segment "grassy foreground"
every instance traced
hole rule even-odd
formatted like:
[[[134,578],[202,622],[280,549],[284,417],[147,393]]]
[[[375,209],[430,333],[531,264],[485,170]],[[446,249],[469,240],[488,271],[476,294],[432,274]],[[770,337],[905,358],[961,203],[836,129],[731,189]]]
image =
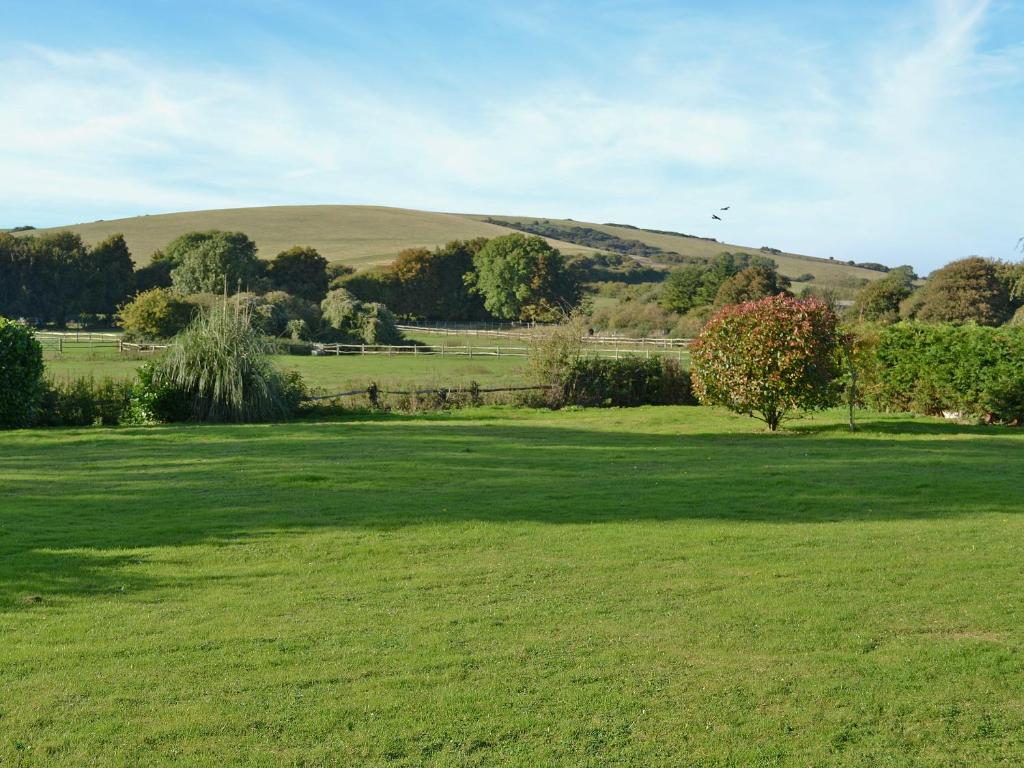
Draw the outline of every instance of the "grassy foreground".
[[[487,409],[421,417],[354,418],[345,422],[257,426],[35,431],[3,434],[0,447],[0,766],[410,765],[995,766],[1024,762],[1024,634],[1022,624],[1024,433],[894,417],[871,417],[858,435],[845,434],[837,415],[804,420],[780,436],[756,433],[753,421],[699,408],[649,408],[626,411],[540,412]]]

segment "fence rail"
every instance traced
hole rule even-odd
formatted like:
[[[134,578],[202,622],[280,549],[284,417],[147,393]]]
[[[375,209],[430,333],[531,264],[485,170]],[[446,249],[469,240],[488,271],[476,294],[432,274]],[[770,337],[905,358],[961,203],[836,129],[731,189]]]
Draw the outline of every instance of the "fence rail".
[[[397,326],[402,332],[416,332],[433,335],[454,336],[471,336],[529,340],[536,338],[536,332],[504,330],[472,329],[459,330],[440,326],[433,326],[401,324]],[[586,344],[652,346],[662,348],[686,348],[693,339],[682,339],[658,337],[624,337],[609,335],[586,336],[583,340]],[[547,327],[551,326],[535,326],[534,329]]]
[[[314,347],[314,355],[320,356],[361,355],[407,356],[474,357],[509,357],[524,358],[529,356],[529,347],[455,345],[380,345],[358,344],[322,344]],[[616,348],[599,348],[588,351],[600,357],[611,357],[618,359],[622,357],[642,355],[649,358],[653,354],[670,355],[682,360],[686,351],[686,347],[646,348],[628,348],[624,346]]]

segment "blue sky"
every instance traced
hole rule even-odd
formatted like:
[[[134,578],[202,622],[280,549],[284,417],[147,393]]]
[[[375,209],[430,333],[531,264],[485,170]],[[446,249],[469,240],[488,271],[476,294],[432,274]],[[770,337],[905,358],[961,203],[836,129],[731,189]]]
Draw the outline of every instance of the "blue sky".
[[[1024,226],[1024,3],[995,0],[925,0],[905,3],[623,2],[187,2],[8,2],[0,64],[0,226],[54,225],[148,213],[246,205],[352,203],[625,222],[857,261],[913,264],[922,272],[969,253],[1011,259]],[[711,211],[731,204],[726,222],[712,222]]]

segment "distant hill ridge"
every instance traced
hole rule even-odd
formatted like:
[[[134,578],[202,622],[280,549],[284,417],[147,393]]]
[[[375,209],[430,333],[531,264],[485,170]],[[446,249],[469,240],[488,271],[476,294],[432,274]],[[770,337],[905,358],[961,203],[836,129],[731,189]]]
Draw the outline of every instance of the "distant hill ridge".
[[[536,220],[551,228],[544,236],[567,255],[609,251],[634,256],[648,262],[670,265],[684,257],[706,259],[723,251],[761,253],[767,251],[664,230],[650,230],[627,225],[517,216],[461,214],[375,206],[335,205],[308,205],[225,209],[149,215],[25,231],[18,234],[30,235],[63,230],[75,231],[90,245],[118,232],[123,233],[137,265],[148,264],[151,255],[176,237],[188,231],[219,229],[245,232],[257,243],[261,257],[268,259],[294,245],[314,246],[330,261],[341,261],[360,267],[390,262],[401,250],[411,247],[433,247],[454,239],[502,236]],[[768,249],[782,272],[793,277],[811,273],[818,281],[851,278],[877,279],[883,273],[838,262]]]

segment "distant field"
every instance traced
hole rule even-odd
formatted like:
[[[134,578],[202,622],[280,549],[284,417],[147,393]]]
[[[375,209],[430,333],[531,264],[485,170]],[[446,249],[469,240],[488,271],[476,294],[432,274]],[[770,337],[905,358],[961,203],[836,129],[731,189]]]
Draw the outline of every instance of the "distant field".
[[[243,231],[256,242],[261,258],[271,259],[278,253],[295,245],[314,246],[325,258],[362,266],[391,262],[402,249],[420,246],[433,247],[451,240],[498,236],[509,233],[505,228],[476,221],[461,215],[374,206],[317,205],[313,206],[281,206],[184,212],[78,224],[26,232],[31,235],[49,231],[69,230],[80,234],[87,243],[95,243],[114,233],[123,233],[137,266],[147,264],[152,254],[178,236],[188,231],[216,229]],[[566,253],[592,252],[589,248],[563,243],[555,243]]]
[[[1021,612],[1024,432],[867,413],[861,433],[848,434],[839,413],[802,420],[785,434],[761,434],[752,420],[708,409],[683,407],[552,412],[494,409],[255,426],[56,429],[4,433],[0,445],[0,764],[4,766],[543,766],[841,766],[1020,766],[1024,761],[1024,616]]]
[[[137,265],[147,264],[152,253],[186,231],[211,229],[242,230],[255,240],[262,258],[272,258],[279,252],[296,244],[316,247],[327,259],[343,261],[359,267],[390,262],[404,248],[419,246],[432,247],[453,239],[501,236],[513,230],[484,222],[486,215],[454,214],[371,206],[320,205],[316,206],[282,206],[173,213],[71,225],[52,229],[78,232],[90,244],[117,232],[124,234]],[[553,219],[557,223],[592,227],[628,239],[637,239],[663,249],[697,257],[709,257],[726,250],[759,253],[757,248],[665,235],[593,223]],[[883,273],[851,267],[844,264],[792,254],[785,254],[774,257],[783,273],[793,278],[807,272],[824,282],[850,276],[877,279]],[[567,254],[595,252],[592,248],[554,240],[548,241]],[[523,220],[531,217],[493,216],[503,220]],[[53,230],[34,230],[39,233]]]

